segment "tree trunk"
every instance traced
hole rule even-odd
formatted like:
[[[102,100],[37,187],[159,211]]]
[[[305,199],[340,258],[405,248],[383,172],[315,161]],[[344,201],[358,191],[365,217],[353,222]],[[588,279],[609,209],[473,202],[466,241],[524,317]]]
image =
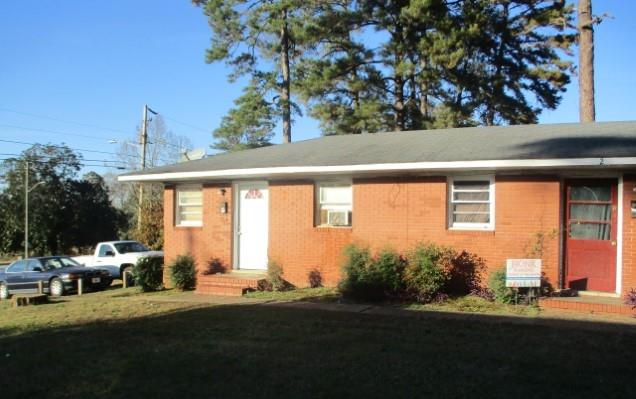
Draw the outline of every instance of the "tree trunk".
[[[422,116],[423,124],[427,124],[426,123],[429,119],[429,117],[428,90],[429,92],[428,78],[425,77],[420,81],[420,87],[419,110]],[[424,61],[421,61],[422,69],[422,74],[425,74],[426,69],[427,65]]]
[[[579,88],[580,122],[591,122],[595,121],[595,108],[594,69],[594,37],[591,0],[579,0],[578,5],[578,20],[579,42]]]
[[[395,124],[395,131],[402,131],[404,128],[404,82],[401,76],[395,76],[395,95],[394,110],[395,114],[394,118]]]
[[[290,90],[290,75],[289,52],[289,34],[287,22],[287,9],[282,9],[282,24],[280,41],[281,45],[281,55],[282,85],[281,96],[283,127],[283,143],[291,143],[291,113]]]

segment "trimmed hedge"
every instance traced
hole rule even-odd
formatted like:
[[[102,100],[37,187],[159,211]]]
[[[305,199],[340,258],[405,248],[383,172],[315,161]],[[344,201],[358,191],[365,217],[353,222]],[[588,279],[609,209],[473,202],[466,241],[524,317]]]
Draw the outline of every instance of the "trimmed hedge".
[[[196,284],[196,271],[194,258],[190,255],[179,255],[169,266],[171,280],[176,289],[183,290],[191,290],[195,288]]]
[[[163,258],[159,257],[141,257],[133,267],[133,276],[136,284],[140,287],[141,291],[146,292],[157,291],[163,289]]]
[[[382,250],[377,256],[372,257],[369,248],[352,245],[345,247],[345,254],[346,260],[343,266],[343,278],[339,284],[339,289],[344,296],[363,301],[377,301],[397,296],[401,293],[404,285],[402,277],[406,261],[397,253],[388,249]]]

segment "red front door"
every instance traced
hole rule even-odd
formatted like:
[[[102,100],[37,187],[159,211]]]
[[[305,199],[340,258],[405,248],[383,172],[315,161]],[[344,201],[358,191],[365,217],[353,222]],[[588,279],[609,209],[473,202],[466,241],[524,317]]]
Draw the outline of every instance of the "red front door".
[[[617,180],[599,180],[574,180],[567,182],[566,197],[566,241],[565,245],[566,253],[566,287],[578,290],[584,290],[614,292],[616,279],[616,265],[617,205]]]

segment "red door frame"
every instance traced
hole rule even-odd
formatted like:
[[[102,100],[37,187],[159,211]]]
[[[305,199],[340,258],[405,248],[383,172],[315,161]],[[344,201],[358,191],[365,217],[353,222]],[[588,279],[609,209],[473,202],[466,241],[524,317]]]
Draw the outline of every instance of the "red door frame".
[[[617,240],[618,224],[618,179],[612,178],[610,179],[606,178],[592,179],[588,178],[586,179],[569,179],[565,180],[563,205],[564,204],[564,222],[563,226],[564,236],[564,249],[563,253],[564,261],[564,275],[563,286],[566,288],[570,287],[581,290],[589,290],[615,293],[616,287],[617,265]],[[570,240],[569,236],[570,230],[570,197],[571,187],[574,185],[591,184],[611,184],[611,201],[607,203],[611,204],[610,233],[610,240]],[[597,282],[593,283],[591,288],[587,288],[587,284],[582,288],[576,285],[571,287],[572,278],[577,277],[576,272],[570,262],[572,255],[571,251],[575,251],[583,248],[589,251],[595,249],[608,253],[606,268],[609,274],[606,282]]]

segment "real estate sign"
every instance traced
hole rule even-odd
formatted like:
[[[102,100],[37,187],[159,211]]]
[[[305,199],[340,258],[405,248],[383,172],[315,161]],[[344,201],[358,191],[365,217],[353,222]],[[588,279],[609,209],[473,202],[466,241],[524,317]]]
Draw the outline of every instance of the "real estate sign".
[[[506,287],[540,287],[541,279],[541,271],[542,263],[541,259],[507,259],[506,278]]]

